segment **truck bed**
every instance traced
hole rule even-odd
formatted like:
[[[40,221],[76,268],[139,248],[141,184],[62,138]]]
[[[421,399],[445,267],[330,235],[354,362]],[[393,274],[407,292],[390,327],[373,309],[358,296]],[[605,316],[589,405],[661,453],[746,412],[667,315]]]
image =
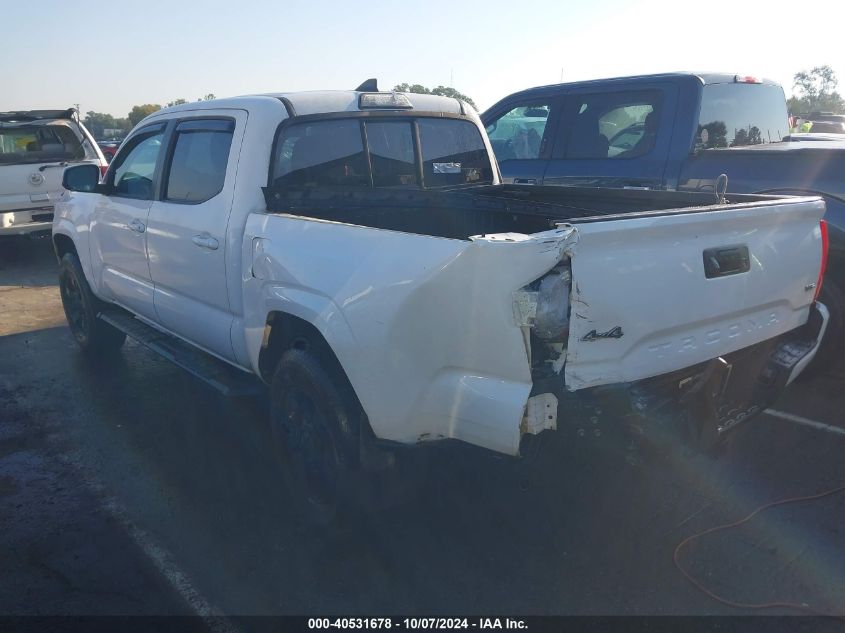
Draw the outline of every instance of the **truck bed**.
[[[713,193],[657,191],[649,190],[584,188],[506,184],[442,191],[396,189],[334,190],[324,188],[312,190],[265,191],[269,211],[353,224],[375,228],[463,240],[476,235],[507,233],[538,233],[549,229],[560,223],[574,222],[583,223],[615,219],[707,211],[734,208],[738,205],[779,201],[781,196],[729,194],[722,204]]]

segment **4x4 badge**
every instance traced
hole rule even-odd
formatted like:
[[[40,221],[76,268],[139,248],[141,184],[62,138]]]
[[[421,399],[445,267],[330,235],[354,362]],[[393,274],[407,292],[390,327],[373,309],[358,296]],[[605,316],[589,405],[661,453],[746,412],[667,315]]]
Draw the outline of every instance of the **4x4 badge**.
[[[595,341],[599,339],[620,339],[624,334],[621,326],[617,326],[606,332],[599,333],[594,329],[582,337],[580,341]]]
[[[45,179],[43,175],[39,172],[34,172],[29,175],[28,180],[31,186],[38,186],[44,183]]]

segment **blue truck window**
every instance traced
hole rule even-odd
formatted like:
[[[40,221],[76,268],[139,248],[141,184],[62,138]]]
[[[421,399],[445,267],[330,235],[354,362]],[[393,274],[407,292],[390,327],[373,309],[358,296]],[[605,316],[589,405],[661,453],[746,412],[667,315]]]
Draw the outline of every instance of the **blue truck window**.
[[[781,141],[783,136],[788,133],[788,117],[783,90],[780,86],[766,84],[723,83],[704,85],[695,145],[695,149],[713,149],[754,145]]]
[[[486,127],[495,154],[499,162],[516,159],[535,159],[539,158],[542,140],[550,113],[550,104],[521,105],[511,109]]]
[[[565,146],[565,157],[573,159],[617,159],[634,158],[647,154],[654,146],[658,131],[662,93],[658,90],[633,92],[603,93],[576,96],[570,125],[566,126],[569,136]]]

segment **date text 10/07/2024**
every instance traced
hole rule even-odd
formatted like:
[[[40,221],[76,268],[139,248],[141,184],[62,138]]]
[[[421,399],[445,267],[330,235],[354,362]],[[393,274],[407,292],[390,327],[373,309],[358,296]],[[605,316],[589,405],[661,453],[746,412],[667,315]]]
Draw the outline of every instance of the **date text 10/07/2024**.
[[[423,617],[403,618],[308,618],[308,628],[312,630],[329,629],[370,629],[427,630],[460,629],[469,630],[473,629],[484,630],[524,630],[528,628],[526,622],[520,619],[491,617],[477,618],[427,618]]]

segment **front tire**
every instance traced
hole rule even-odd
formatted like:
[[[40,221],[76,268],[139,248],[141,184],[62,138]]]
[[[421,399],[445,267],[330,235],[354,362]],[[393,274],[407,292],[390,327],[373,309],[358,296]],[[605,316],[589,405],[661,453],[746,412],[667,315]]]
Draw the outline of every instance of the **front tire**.
[[[60,260],[59,271],[59,288],[65,315],[71,331],[75,339],[84,353],[90,356],[96,356],[112,353],[122,346],[127,335],[96,317],[105,304],[94,296],[87,282],[77,255],[67,252]]]

